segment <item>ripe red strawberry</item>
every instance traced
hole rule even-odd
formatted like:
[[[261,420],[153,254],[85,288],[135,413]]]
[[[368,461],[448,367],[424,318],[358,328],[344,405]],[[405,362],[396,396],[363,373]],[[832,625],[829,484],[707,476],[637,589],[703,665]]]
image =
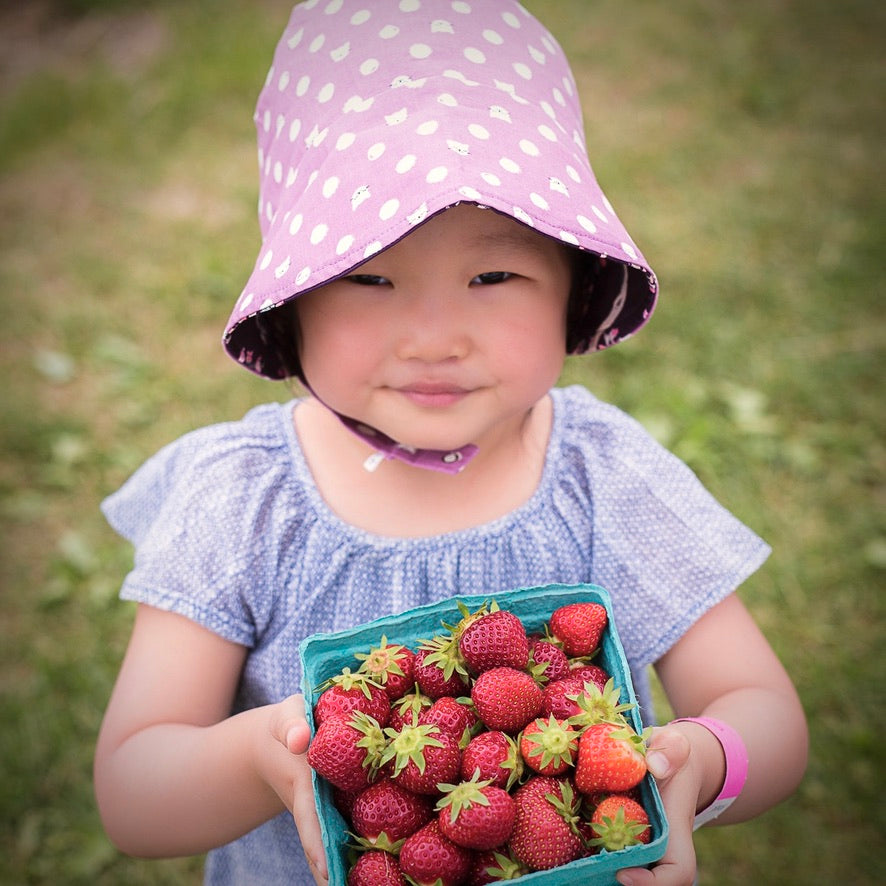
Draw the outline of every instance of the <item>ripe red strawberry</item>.
[[[579,660],[579,663],[571,663],[569,676],[578,677],[583,681],[592,683],[602,690],[610,678],[608,672],[598,665],[591,663],[584,662]]]
[[[478,780],[476,774],[470,780],[442,786],[443,795],[434,807],[439,813],[439,823],[442,833],[452,841],[465,848],[479,850],[490,850],[504,844],[511,834],[516,813],[516,806],[510,794],[503,789]]]
[[[515,734],[538,715],[541,709],[543,699],[542,690],[528,673],[508,667],[498,667],[483,672],[477,678],[471,692],[471,697],[480,719],[488,729],[500,730],[510,734]]]
[[[522,671],[528,667],[529,651],[529,644],[525,629],[519,618],[512,613],[502,610],[498,610],[481,616],[472,621],[462,633],[458,642],[460,652],[469,669],[475,674],[497,667],[508,666]]]
[[[541,775],[550,776],[561,775],[572,767],[577,753],[578,735],[570,724],[551,716],[546,719],[538,718],[527,725],[520,735],[519,746],[522,758],[529,767]]]
[[[445,696],[463,697],[468,691],[468,677],[458,669],[453,650],[457,651],[457,646],[442,639],[437,646],[431,645],[422,647],[416,652],[414,662],[414,679],[423,693],[433,699]],[[436,641],[427,641],[432,645]]]
[[[551,633],[562,646],[568,657],[587,656],[596,649],[608,621],[608,615],[606,609],[602,604],[589,602],[562,605],[552,613],[549,623]]]
[[[639,784],[647,772],[646,761],[646,738],[651,730],[645,730],[643,735],[639,735],[627,724],[600,723],[587,727],[581,735],[575,773],[575,784],[578,790],[585,794],[603,791],[618,793],[627,791]]]
[[[408,886],[401,870],[397,858],[388,852],[379,850],[370,850],[361,854],[349,872],[346,886]]]
[[[576,698],[583,690],[583,683],[580,679],[573,677],[567,677],[547,684],[543,690],[543,702],[540,714],[545,717],[553,716],[560,720],[566,720],[581,711]]]
[[[523,773],[523,763],[514,740],[502,731],[491,730],[479,733],[473,737],[463,752],[461,763],[461,778],[468,781],[476,772],[480,780],[489,781],[492,785],[510,790]]]
[[[479,721],[476,713],[469,705],[449,696],[444,696],[436,701],[419,715],[419,724],[435,724],[443,731],[449,732],[457,739],[461,747],[465,747],[471,737],[472,733]]]
[[[323,723],[317,729],[308,749],[307,760],[310,766],[333,785],[344,791],[355,791],[366,787],[374,780],[386,743],[385,735],[376,720],[360,712],[355,712],[348,719],[337,717]]]
[[[570,662],[564,651],[554,643],[543,639],[536,638],[530,642],[530,653],[529,668],[533,675],[540,683],[545,684],[567,677],[570,673]]]
[[[541,776],[535,776],[515,792],[514,798],[517,808],[513,832],[507,846],[514,857],[533,870],[545,870],[565,864],[579,857],[583,852],[583,842],[579,834],[577,823],[578,800],[568,780]]]
[[[639,802],[625,795],[613,794],[606,797],[599,802],[591,818],[591,825],[594,835],[590,843],[608,851],[617,851],[626,847],[640,843],[650,843],[651,831],[648,814]]]
[[[411,792],[386,777],[372,785],[358,795],[352,807],[352,825],[355,832],[369,842],[389,851],[394,851],[396,844],[430,821],[434,816],[432,798]]]
[[[388,643],[387,638],[383,635],[378,646],[372,647],[369,653],[357,653],[356,658],[362,660],[358,672],[367,674],[370,678],[383,687],[388,696],[392,701],[400,698],[414,686],[414,652],[403,645]]]
[[[406,723],[413,724],[417,723],[422,712],[431,706],[434,701],[422,692],[416,683],[412,689],[392,703],[391,712],[388,727],[398,731]]]
[[[506,848],[502,846],[501,850],[492,850],[475,853],[473,859],[466,886],[489,886],[489,884],[499,884],[504,880],[514,880],[530,872],[527,867],[507,853]]]
[[[631,703],[619,703],[620,690],[614,686],[614,679],[609,679],[601,691],[594,683],[584,683],[582,691],[577,695],[576,702],[579,710],[569,718],[569,722],[581,730],[596,723],[607,722],[613,724],[618,724],[624,722],[623,712],[628,711],[635,706]]]
[[[461,753],[456,739],[433,724],[406,725],[397,732],[387,728],[386,734],[390,740],[381,757],[382,765],[391,764],[391,778],[406,789],[420,794],[435,795],[440,793],[437,784],[450,783],[456,779],[460,771]]]
[[[402,872],[418,886],[460,886],[467,877],[470,870],[472,855],[471,851],[455,844],[441,832],[439,822],[435,819],[406,839],[400,852],[399,859]]]
[[[383,727],[387,725],[390,715],[390,701],[385,690],[366,674],[353,673],[346,667],[341,673],[332,677],[321,686],[322,692],[317,701],[313,713],[316,726],[335,717],[348,716],[354,711],[360,711],[372,717]]]

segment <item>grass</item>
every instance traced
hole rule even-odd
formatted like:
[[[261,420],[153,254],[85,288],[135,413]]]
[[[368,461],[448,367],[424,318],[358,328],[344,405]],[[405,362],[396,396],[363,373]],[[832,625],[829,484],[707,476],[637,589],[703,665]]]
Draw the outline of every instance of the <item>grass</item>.
[[[884,203],[878,162],[883,138],[884,8],[875,2],[633,1],[536,0],[526,4],[543,17],[571,55],[584,99],[591,158],[609,196],[662,279],[662,308],[646,332],[607,354],[568,361],[563,381],[579,381],[632,412],[691,465],[726,504],[771,542],[776,553],[741,592],[798,684],[812,727],[812,756],[806,780],[791,801],[739,829],[708,829],[696,835],[703,884],[879,883],[882,869],[883,698],[884,456],[882,274]],[[102,522],[97,503],[159,446],[192,427],[241,415],[255,401],[288,398],[288,390],[250,377],[222,355],[220,328],[251,266],[258,243],[252,106],[289,8],[283,0],[152,3],[70,0],[0,10],[0,290],[3,306],[0,495],[0,717],[0,883],[199,883],[200,860],[149,862],[123,858],[106,842],[92,801],[90,765],[95,736],[125,644],[133,611],[115,598],[132,553]]]

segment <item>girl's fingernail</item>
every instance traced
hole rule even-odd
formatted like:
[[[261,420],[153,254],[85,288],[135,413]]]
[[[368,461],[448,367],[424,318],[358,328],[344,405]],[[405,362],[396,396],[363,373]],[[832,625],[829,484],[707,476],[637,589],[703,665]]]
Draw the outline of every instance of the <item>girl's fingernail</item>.
[[[633,886],[633,880],[628,876],[617,875],[619,876],[615,877],[622,886]]]
[[[662,778],[667,775],[669,767],[668,759],[665,755],[659,752],[653,752],[647,755],[647,767],[655,778]]]

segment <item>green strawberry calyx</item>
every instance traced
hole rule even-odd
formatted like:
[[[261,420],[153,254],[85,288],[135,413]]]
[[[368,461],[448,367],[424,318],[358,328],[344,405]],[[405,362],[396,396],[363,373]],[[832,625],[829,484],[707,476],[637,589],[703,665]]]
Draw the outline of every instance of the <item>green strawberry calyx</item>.
[[[425,749],[429,747],[436,747],[441,748],[445,745],[435,736],[440,734],[439,728],[433,724],[407,724],[399,731],[389,727],[384,731],[390,740],[381,756],[380,766],[394,759],[394,775],[398,775],[411,761],[422,775],[426,769]]]

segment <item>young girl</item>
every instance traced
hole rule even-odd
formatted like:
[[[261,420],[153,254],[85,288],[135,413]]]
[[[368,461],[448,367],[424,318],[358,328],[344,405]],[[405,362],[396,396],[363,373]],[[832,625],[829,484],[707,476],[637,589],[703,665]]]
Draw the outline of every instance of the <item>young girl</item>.
[[[806,726],[792,683],[734,591],[767,557],[767,546],[711,499],[688,469],[650,439],[637,423],[581,388],[555,389],[565,355],[612,346],[645,324],[654,306],[658,283],[595,182],[587,157],[575,83],[556,40],[513,0],[377,3],[313,2],[295,8],[257,105],[263,247],[225,332],[226,349],[248,369],[271,378],[298,377],[310,395],[290,403],[259,406],[240,421],[194,431],[161,451],[104,504],[109,521],[136,546],[135,564],[121,595],[138,603],[134,629],[98,742],[94,777],[103,820],[114,843],[132,855],[167,856],[208,852],[207,883],[325,883],[326,864],[313,804],[297,649],[301,638],[450,596],[559,582],[592,582],[608,588],[647,723],[653,719],[646,668],[653,665],[679,719],[654,731],[648,760],[661,788],[670,824],[668,852],[654,869],[621,871],[622,883],[690,884],[695,876],[692,825],[722,812],[720,823],[756,816],[794,791],[805,767]]]

